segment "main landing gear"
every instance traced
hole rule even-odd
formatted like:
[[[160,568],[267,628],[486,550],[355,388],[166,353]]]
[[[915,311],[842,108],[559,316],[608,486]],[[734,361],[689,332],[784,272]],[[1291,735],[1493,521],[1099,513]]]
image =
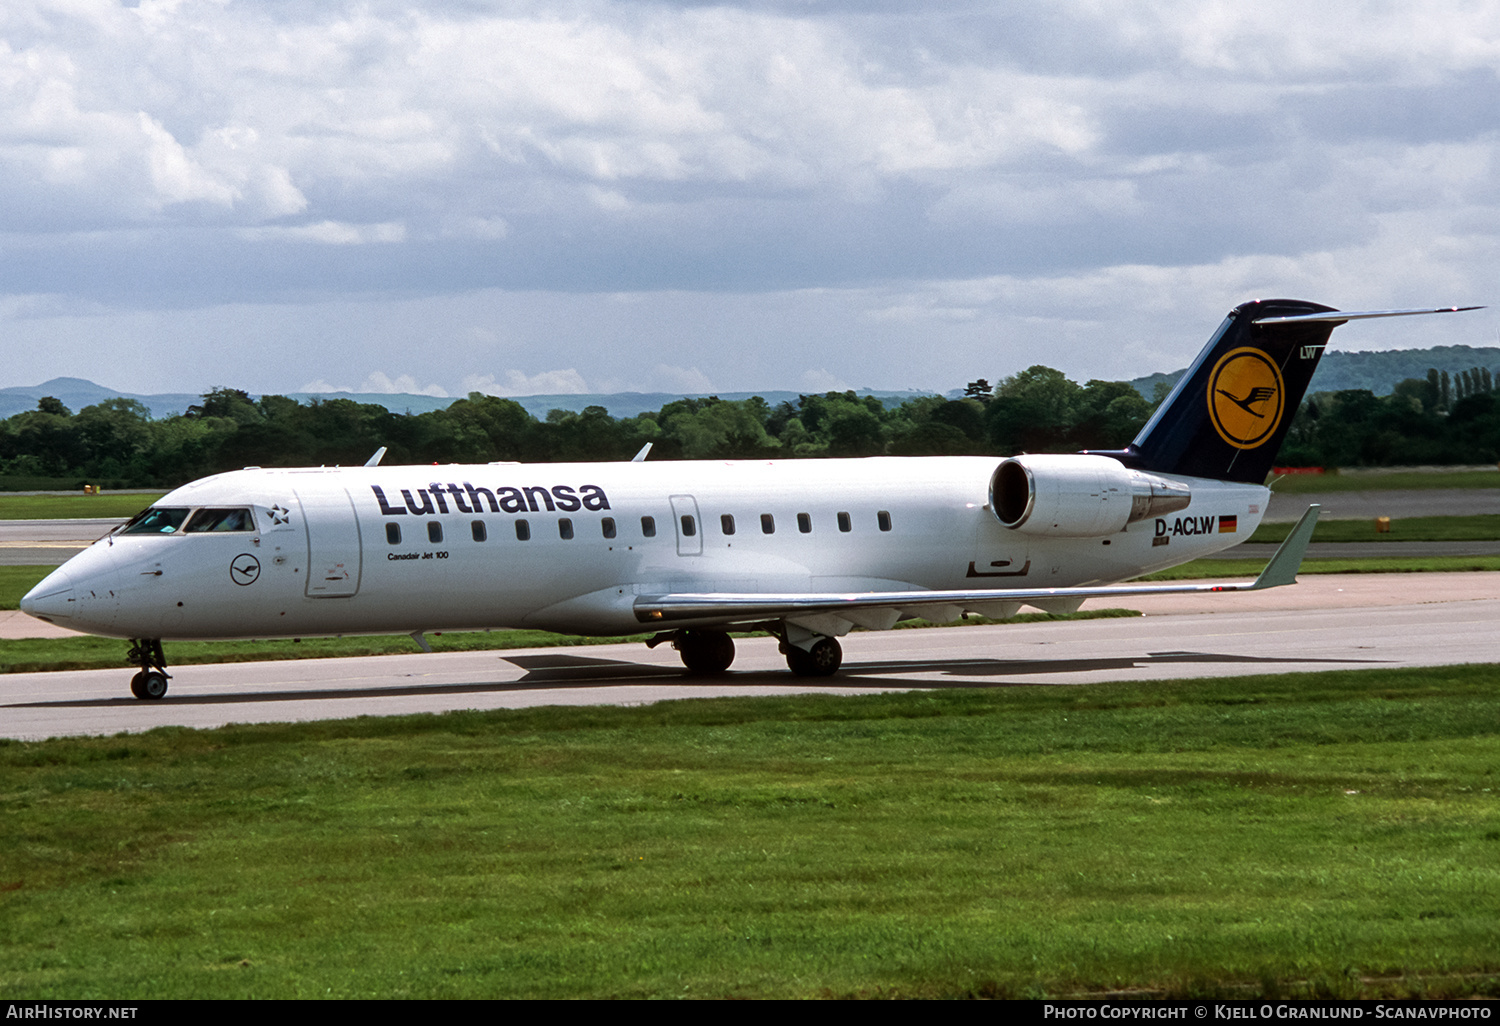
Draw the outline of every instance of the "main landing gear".
[[[725,672],[732,663],[735,656],[734,642],[725,631],[682,630],[659,634],[647,641],[648,648],[653,648],[665,641],[670,641],[688,670],[696,674],[713,675]]]
[[[734,642],[725,631],[709,630],[681,630],[657,634],[646,642],[650,648],[669,641],[678,652],[686,668],[695,674],[714,675],[725,673],[735,658]],[[830,676],[841,667],[843,649],[835,638],[801,632],[800,644],[791,640],[786,624],[778,623],[757,625],[776,636],[780,642],[779,650],[783,654],[792,673],[798,676]]]
[[[831,637],[819,637],[808,650],[783,640],[781,648],[792,674],[799,676],[830,676],[840,668],[842,660],[842,650],[838,641]]]
[[[141,699],[158,700],[166,695],[170,675],[165,672],[166,663],[160,639],[132,639],[127,661],[140,666],[140,670],[132,679],[130,687],[134,696]]]

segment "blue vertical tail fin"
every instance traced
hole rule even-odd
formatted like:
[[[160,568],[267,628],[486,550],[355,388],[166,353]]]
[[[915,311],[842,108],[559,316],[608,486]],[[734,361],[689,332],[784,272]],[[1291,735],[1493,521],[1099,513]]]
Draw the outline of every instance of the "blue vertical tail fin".
[[[1102,452],[1138,469],[1189,476],[1250,483],[1262,483],[1271,468],[1334,328],[1350,320],[1479,309],[1474,307],[1363,312],[1346,312],[1306,301],[1277,299],[1246,302],[1232,311],[1144,428],[1125,450]]]

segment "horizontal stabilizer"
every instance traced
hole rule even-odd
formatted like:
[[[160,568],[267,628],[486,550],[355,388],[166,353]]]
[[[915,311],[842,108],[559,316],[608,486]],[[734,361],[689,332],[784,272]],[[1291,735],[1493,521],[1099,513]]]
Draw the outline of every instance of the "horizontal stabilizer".
[[[1405,309],[1361,312],[1336,311],[1290,316],[1263,318],[1257,319],[1254,323],[1262,325],[1268,325],[1317,322],[1339,324],[1355,320],[1460,312],[1484,309],[1483,305],[1461,307]]]

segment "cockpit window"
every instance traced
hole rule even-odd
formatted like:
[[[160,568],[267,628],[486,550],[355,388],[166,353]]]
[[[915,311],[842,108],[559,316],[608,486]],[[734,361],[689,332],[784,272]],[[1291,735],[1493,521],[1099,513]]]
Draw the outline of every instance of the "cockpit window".
[[[249,508],[223,508],[205,507],[196,512],[186,526],[185,533],[222,532],[246,532],[255,530],[253,517]]]
[[[187,507],[152,507],[138,514],[119,530],[121,534],[152,534],[161,535],[177,533],[190,511]]]

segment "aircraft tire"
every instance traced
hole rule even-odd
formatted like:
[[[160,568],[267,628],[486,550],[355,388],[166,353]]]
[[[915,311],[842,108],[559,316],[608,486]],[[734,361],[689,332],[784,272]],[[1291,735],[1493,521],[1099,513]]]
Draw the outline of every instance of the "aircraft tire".
[[[842,651],[839,642],[835,638],[824,637],[814,644],[810,650],[806,651],[793,645],[788,645],[786,651],[788,665],[794,675],[801,676],[830,676],[840,668],[842,660]]]
[[[683,631],[674,644],[686,668],[693,673],[711,675],[725,672],[733,662],[735,655],[734,643],[727,633],[720,631]]]
[[[158,700],[164,697],[168,689],[168,680],[165,674],[155,670],[139,672],[132,682],[132,692],[139,698],[149,700]]]

